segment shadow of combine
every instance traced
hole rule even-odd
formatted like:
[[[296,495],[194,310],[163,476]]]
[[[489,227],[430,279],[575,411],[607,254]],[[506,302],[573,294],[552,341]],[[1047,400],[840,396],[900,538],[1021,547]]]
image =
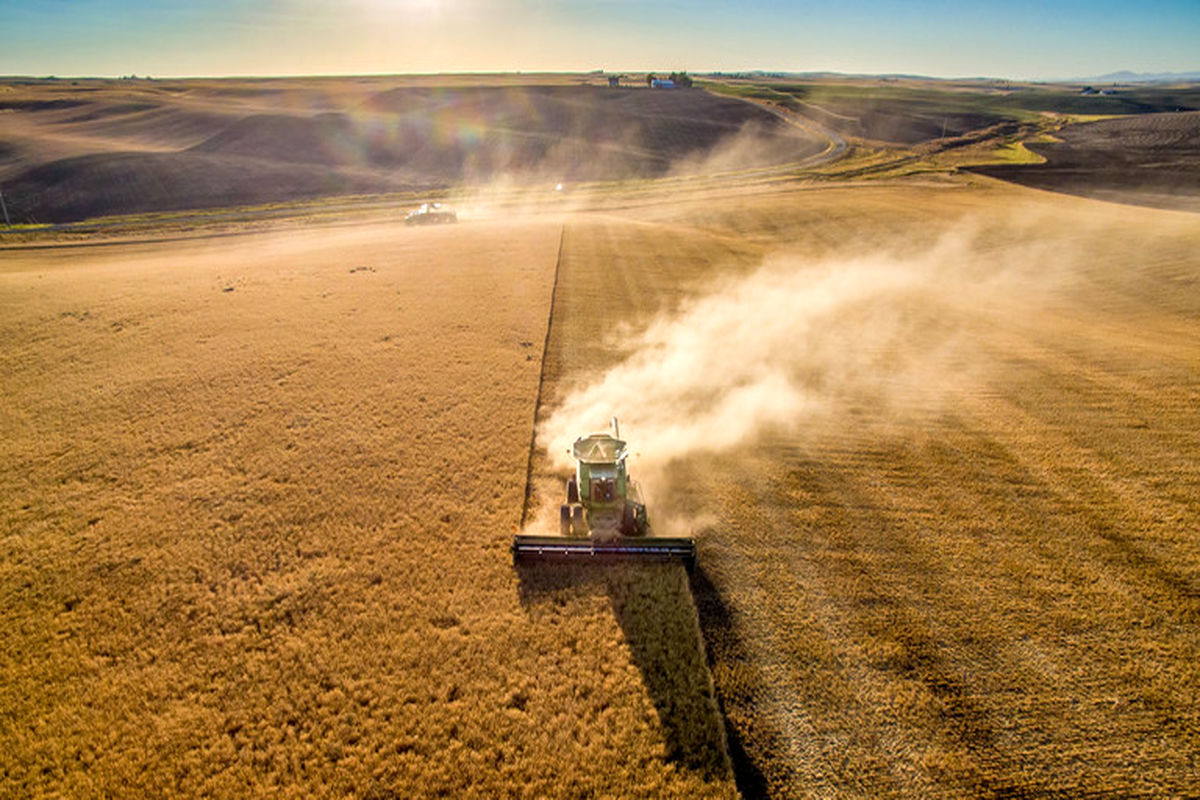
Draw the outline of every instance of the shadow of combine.
[[[719,653],[724,658],[743,665],[753,664],[751,657],[738,633],[732,613],[718,589],[701,565],[691,576],[691,589],[703,638],[708,644],[709,667],[713,665],[715,656]],[[746,696],[733,698],[716,697],[737,787],[743,797],[770,797],[768,784],[762,772],[749,756],[737,728],[728,717],[725,706],[727,701],[740,708],[753,707],[758,681],[752,680],[747,684],[736,682],[726,689],[735,691],[740,687]],[[756,724],[767,740],[779,739],[771,731],[765,730],[764,721],[760,720]]]
[[[713,691],[696,610],[686,571],[676,564],[623,564],[599,565],[531,565],[518,568],[520,601],[524,607],[561,599],[566,593],[605,593],[657,712],[665,736],[667,760],[712,779],[728,779],[732,770],[726,750],[725,725]]]

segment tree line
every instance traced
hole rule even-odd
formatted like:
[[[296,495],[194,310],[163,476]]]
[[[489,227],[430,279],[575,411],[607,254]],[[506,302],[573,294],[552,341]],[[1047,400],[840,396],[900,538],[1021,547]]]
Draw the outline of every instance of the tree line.
[[[654,73],[647,73],[646,80],[647,85],[652,85],[655,80],[664,79],[672,81],[676,86],[683,87],[692,87],[693,81],[685,70],[680,72],[671,72],[669,75],[662,78]]]

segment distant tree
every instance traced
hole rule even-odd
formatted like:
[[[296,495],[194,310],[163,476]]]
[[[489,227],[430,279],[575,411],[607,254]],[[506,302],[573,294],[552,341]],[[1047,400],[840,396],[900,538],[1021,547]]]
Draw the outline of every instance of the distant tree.
[[[647,85],[652,85],[655,80],[657,80],[657,75],[653,73],[648,73],[646,76],[646,81]]]

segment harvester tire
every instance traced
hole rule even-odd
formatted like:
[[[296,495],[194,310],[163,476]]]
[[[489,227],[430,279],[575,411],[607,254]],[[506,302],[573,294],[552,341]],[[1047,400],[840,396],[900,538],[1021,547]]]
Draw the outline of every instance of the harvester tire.
[[[573,512],[573,522],[574,534],[577,536],[584,536],[588,535],[587,529],[584,516],[584,508],[580,505],[575,505]]]
[[[636,515],[631,505],[627,503],[623,509],[621,528],[622,535],[631,536],[639,534],[637,523]]]
[[[570,504],[575,504],[580,502],[578,486],[575,478],[573,477],[567,481],[567,502]]]
[[[571,529],[571,507],[565,504],[560,506],[560,532],[562,536],[569,536]]]

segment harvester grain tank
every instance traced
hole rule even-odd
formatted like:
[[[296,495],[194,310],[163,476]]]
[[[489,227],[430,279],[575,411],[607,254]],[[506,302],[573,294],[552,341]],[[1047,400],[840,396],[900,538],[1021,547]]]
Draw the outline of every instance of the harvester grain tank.
[[[629,476],[626,465],[628,453],[626,442],[620,439],[617,419],[612,419],[612,433],[598,433],[576,439],[571,450],[576,466],[575,474],[566,482],[565,503],[559,505],[559,536],[516,535],[512,545],[514,564],[554,561],[628,560],[684,563],[690,571],[696,566],[695,540],[684,537],[660,537],[652,535],[647,509],[637,482]]]

